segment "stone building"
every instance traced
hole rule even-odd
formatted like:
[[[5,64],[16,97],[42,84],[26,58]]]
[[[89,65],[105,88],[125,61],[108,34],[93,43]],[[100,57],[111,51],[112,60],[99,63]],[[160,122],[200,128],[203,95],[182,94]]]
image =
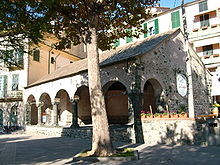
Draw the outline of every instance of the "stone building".
[[[188,109],[193,109],[188,107],[188,79],[192,78],[193,83],[194,103],[194,112],[191,114],[203,114],[209,112],[209,104],[207,84],[209,83],[210,75],[194,51],[190,47],[190,60],[186,55],[185,48],[185,44],[182,32],[178,29],[155,35],[142,40],[137,41],[104,53],[100,55],[101,79],[105,99],[108,118],[110,125],[114,124],[122,126],[129,125],[133,133],[130,138],[137,141],[141,132],[140,115],[141,110],[156,112],[168,109],[171,111],[180,109],[183,106],[188,112]],[[31,84],[25,88],[24,99],[27,106],[26,113],[27,129],[32,130],[42,128],[45,130],[49,126],[55,126],[79,128],[79,132],[82,126],[91,124],[91,112],[88,86],[87,63],[87,59],[83,59],[72,63],[58,69],[52,73]],[[187,70],[187,65],[191,65],[192,75],[188,75]],[[194,118],[194,116],[189,117]]]
[[[203,62],[208,70],[212,73],[212,90],[211,95],[213,96],[213,100],[220,103],[220,87],[219,89],[220,81],[220,69],[219,65],[220,59],[220,25],[220,3],[217,3],[217,0],[196,0],[191,2],[185,3],[183,6],[185,10],[188,37],[191,45],[197,54]],[[163,33],[169,30],[177,28],[181,28],[183,32],[183,19],[182,6],[178,6],[171,9],[163,8],[163,11],[159,10],[162,7],[155,7],[154,16],[145,21],[142,28],[148,31],[139,37],[144,38],[157,34]],[[115,44],[115,46],[119,46],[127,44],[139,40],[139,38],[124,37],[118,40]]]

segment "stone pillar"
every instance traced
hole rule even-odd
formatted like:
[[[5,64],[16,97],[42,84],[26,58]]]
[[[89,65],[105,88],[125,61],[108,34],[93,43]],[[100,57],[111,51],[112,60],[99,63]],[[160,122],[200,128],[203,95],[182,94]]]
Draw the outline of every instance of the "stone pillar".
[[[53,105],[52,115],[53,121],[52,119],[53,124],[51,125],[55,126],[58,126],[58,105],[59,103],[58,102],[54,102]]]
[[[72,123],[71,128],[75,128],[79,127],[78,122],[78,104],[76,100],[71,100],[72,106]]]
[[[38,112],[38,124],[36,125],[42,125],[42,110],[43,102],[41,102],[37,104]]]
[[[134,80],[133,83],[131,85],[131,91],[128,95],[129,107],[129,123],[132,123],[133,125],[133,132],[134,130],[132,141],[136,143],[144,143],[144,139],[143,135],[142,124],[140,116],[141,105],[142,103],[141,84],[141,76],[139,76],[139,71],[140,67],[139,64],[135,63],[134,62],[132,66],[131,66],[134,77],[133,76]]]
[[[31,123],[31,103],[26,103],[26,108],[25,119],[25,123],[26,125],[30,125]]]

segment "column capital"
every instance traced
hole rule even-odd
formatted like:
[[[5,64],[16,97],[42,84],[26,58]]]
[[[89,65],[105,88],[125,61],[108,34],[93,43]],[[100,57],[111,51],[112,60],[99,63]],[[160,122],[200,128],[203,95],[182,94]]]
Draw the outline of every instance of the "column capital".
[[[44,104],[44,102],[39,102],[37,103],[36,104],[37,107],[42,107]]]

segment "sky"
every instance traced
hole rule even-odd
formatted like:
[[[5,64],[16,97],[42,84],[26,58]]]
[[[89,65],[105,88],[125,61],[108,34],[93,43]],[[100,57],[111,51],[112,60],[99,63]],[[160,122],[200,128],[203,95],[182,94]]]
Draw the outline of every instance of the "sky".
[[[160,0],[159,2],[161,7],[165,7],[174,8],[181,5],[181,1],[183,0]],[[193,1],[195,0],[184,0],[184,3],[187,3]]]

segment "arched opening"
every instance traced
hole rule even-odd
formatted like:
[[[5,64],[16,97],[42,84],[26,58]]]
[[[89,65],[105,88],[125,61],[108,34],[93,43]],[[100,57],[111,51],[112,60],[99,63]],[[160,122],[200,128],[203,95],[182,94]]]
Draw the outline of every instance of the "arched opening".
[[[105,99],[106,107],[109,123],[110,124],[124,124],[128,123],[128,101],[127,90],[125,86],[120,82],[115,82],[108,82],[103,88]]]
[[[43,103],[41,109],[41,114],[42,122],[47,125],[51,125],[52,123],[52,105],[50,96],[46,93],[43,93],[40,98],[39,101]],[[46,119],[45,121],[42,117],[44,113],[46,115]]]
[[[78,116],[79,124],[82,125],[86,124],[90,124],[92,123],[91,116],[91,106],[89,92],[89,88],[86,86],[82,86],[78,88],[75,94],[79,96],[79,99],[77,103],[78,112]]]
[[[3,127],[3,110],[0,109],[0,127]]]
[[[27,101],[30,107],[30,117],[29,121],[30,119],[30,124],[33,125],[37,125],[38,121],[38,110],[36,105],[36,101],[33,95],[31,95],[29,96]]]
[[[58,124],[61,126],[70,126],[72,121],[72,117],[71,102],[68,94],[65,90],[61,89],[61,91],[60,89],[56,95],[56,98],[59,98],[58,108],[57,110],[58,112],[57,111],[58,119]]]
[[[143,95],[144,99],[143,106],[143,110],[145,110],[147,112],[151,112],[151,108],[154,115],[155,112],[156,114],[159,99],[162,91],[162,88],[159,82],[155,79],[151,79],[147,80],[144,86],[144,93]]]

